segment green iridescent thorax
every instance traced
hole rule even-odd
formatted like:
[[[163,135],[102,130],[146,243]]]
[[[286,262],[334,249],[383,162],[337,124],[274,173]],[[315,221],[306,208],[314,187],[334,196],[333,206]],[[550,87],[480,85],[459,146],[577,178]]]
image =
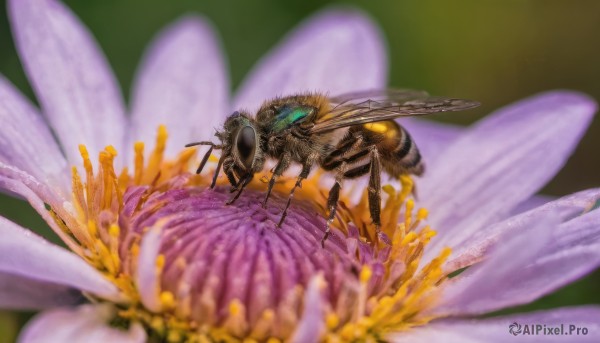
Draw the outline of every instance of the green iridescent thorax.
[[[294,124],[298,123],[302,121],[314,110],[314,108],[307,106],[287,105],[282,107],[281,107],[279,111],[275,116],[273,120],[272,130],[276,132],[280,132],[288,128]]]

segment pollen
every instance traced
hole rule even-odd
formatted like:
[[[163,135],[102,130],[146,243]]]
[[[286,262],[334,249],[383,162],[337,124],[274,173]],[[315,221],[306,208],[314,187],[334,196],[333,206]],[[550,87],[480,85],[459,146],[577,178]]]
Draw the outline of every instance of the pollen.
[[[168,291],[163,291],[165,292],[161,292],[160,297],[161,304],[163,309],[170,309],[174,307],[175,305],[175,299],[173,293],[172,293]]]
[[[327,212],[328,189],[321,182],[322,171],[315,171],[296,192],[285,228],[274,230],[269,226],[273,209],[265,210],[254,205],[258,201],[248,200],[244,208],[225,205],[227,179],[219,178],[216,191],[206,191],[211,179],[211,174],[195,175],[189,172],[198,162],[195,148],[186,149],[174,158],[166,158],[165,153],[169,135],[165,126],[159,126],[154,146],[149,148],[142,142],[134,143],[130,169],[115,170],[115,161],[119,155],[115,148],[109,145],[97,155],[99,164],[93,164],[87,148],[80,144],[81,166],[72,166],[72,208],[54,206],[49,211],[60,229],[58,233],[68,246],[119,288],[126,299],[118,305],[118,316],[127,321],[141,322],[156,340],[171,342],[287,342],[302,320],[309,291],[308,280],[315,280],[322,303],[323,342],[370,341],[383,340],[387,332],[405,330],[424,324],[433,319],[427,312],[436,302],[447,277],[442,267],[452,251],[443,248],[435,259],[422,262],[423,251],[437,232],[426,224],[429,212],[413,199],[414,183],[408,175],[399,176],[400,190],[385,184],[381,216],[381,233],[389,238],[388,244],[378,238],[379,233],[371,221],[366,189],[358,202],[351,202],[349,194],[341,193],[337,214],[332,226],[334,234],[324,250],[319,246],[320,234]],[[145,307],[135,276],[141,263],[149,263],[157,278],[152,310]],[[161,250],[153,260],[142,261],[142,240],[152,227],[162,228]],[[235,230],[231,218],[244,210],[243,222],[251,222],[259,234],[242,233],[241,238],[226,238]],[[273,190],[274,198],[285,199],[296,179],[284,176],[279,179]],[[257,199],[262,199],[267,186],[261,179],[270,180],[270,172],[264,171],[248,187]],[[217,161],[216,156],[210,156],[208,168]],[[370,130],[385,130],[370,123]]]
[[[372,275],[372,271],[370,267],[368,266],[363,266],[363,267],[361,271],[359,279],[361,283],[365,284],[370,280]]]

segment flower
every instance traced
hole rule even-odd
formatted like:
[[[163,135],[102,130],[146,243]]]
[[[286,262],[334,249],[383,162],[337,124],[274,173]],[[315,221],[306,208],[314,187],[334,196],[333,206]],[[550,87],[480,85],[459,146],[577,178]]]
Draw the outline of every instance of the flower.
[[[209,136],[230,111],[223,61],[211,28],[202,18],[186,17],[161,33],[148,51],[134,85],[130,118],[126,115],[116,82],[91,36],[66,7],[55,1],[11,0],[8,8],[17,46],[49,127],[35,109],[3,78],[0,85],[0,187],[27,199],[72,251],[55,246],[6,219],[0,219],[0,273],[2,289],[0,307],[43,310],[23,331],[20,341],[180,341],[289,339],[296,342],[365,340],[426,341],[443,334],[446,341],[505,341],[511,324],[559,325],[563,321],[589,329],[588,335],[569,338],[594,339],[599,335],[599,307],[570,308],[516,316],[481,319],[476,315],[529,302],[589,272],[600,264],[599,243],[600,211],[596,210],[600,189],[587,190],[533,207],[538,200],[531,196],[558,171],[583,134],[597,107],[586,95],[567,91],[547,92],[502,109],[468,129],[454,128],[415,119],[403,122],[419,144],[428,164],[428,174],[418,181],[419,202],[411,198],[412,180],[403,176],[400,185],[384,187],[383,229],[391,245],[376,244],[361,184],[346,188],[335,224],[336,232],[323,249],[318,245],[323,233],[326,191],[315,176],[304,183],[281,230],[274,227],[291,181],[279,183],[267,210],[257,205],[264,194],[264,185],[255,181],[234,206],[226,206],[227,188],[207,189],[208,175],[194,176],[189,171],[195,151],[181,149],[185,143]],[[331,9],[309,19],[258,65],[236,93],[232,107],[254,108],[265,98],[309,89],[337,93],[385,86],[386,60],[378,31],[368,19],[356,11]]]

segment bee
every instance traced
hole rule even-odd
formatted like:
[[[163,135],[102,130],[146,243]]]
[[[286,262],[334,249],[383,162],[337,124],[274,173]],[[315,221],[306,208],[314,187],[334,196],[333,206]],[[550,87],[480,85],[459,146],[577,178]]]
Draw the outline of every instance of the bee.
[[[215,132],[220,144],[207,141],[190,143],[185,146],[206,145],[210,146],[196,172],[200,174],[214,148],[222,150],[210,187],[214,188],[221,168],[232,186],[231,191],[236,193],[226,204],[231,204],[238,198],[257,172],[261,172],[268,158],[276,161],[263,203],[265,208],[277,179],[294,163],[301,164],[301,170],[291,191],[277,227],[281,226],[285,219],[295,191],[308,176],[311,170],[317,166],[335,175],[335,181],[329,193],[327,202],[328,216],[324,235],[321,241],[322,247],[330,234],[330,228],[335,216],[343,180],[369,175],[368,190],[368,199],[370,215],[379,238],[381,223],[381,172],[393,177],[408,174],[419,176],[424,173],[424,164],[416,144],[407,131],[393,119],[402,117],[417,116],[440,112],[465,110],[478,106],[478,101],[432,96],[423,91],[407,90],[376,90],[351,93],[332,97],[322,93],[306,93],[274,98],[263,103],[255,116],[245,111],[236,111],[227,118],[221,131]]]

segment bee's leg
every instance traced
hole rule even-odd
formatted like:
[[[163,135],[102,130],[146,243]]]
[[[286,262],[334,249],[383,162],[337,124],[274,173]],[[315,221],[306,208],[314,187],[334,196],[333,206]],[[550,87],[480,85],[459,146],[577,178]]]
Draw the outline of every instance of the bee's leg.
[[[222,147],[221,145],[217,145],[212,142],[208,141],[200,141],[202,142],[197,142],[186,144],[185,147],[190,147],[200,145],[209,145],[210,147],[208,151],[205,154],[199,165],[199,166],[196,171],[196,174],[200,174],[208,160],[214,148],[215,149],[221,149]]]
[[[299,175],[295,184],[291,190],[285,207],[283,211],[279,222],[277,227],[281,227],[287,215],[287,211],[290,205],[294,195],[296,188],[301,186],[302,181],[307,178],[309,174],[313,164],[316,157],[309,157],[305,163],[302,167],[301,173]]]
[[[226,206],[234,203],[240,196],[247,184],[249,184],[253,177],[253,175],[251,174],[247,174],[246,176],[239,180],[238,186],[238,190],[236,194],[233,198],[226,202]]]
[[[268,185],[268,189],[264,200],[262,206],[264,208],[266,208],[267,202],[270,196],[273,187],[276,181],[276,178],[282,175],[285,170],[287,170],[290,164],[291,158],[290,154],[283,154],[283,155],[275,167],[271,178]]]
[[[225,155],[222,155],[218,162],[217,169],[216,167],[215,173],[212,180],[210,187],[212,189],[215,187],[217,179],[225,158]]]
[[[200,174],[201,173],[209,158],[214,148],[214,146],[210,146],[210,147],[203,157],[196,171],[196,174]]]
[[[336,178],[336,182],[330,190],[327,202],[327,207],[329,211],[329,215],[326,224],[326,229],[323,237],[321,240],[321,245],[323,249],[325,246],[325,242],[328,238],[331,232],[330,227],[335,217],[338,203],[341,186],[341,182],[340,178]]]
[[[235,190],[235,188],[238,184],[239,181],[237,180],[236,179],[232,169],[225,169],[224,167],[224,171],[230,184],[231,184],[233,190]]]
[[[225,174],[231,186],[229,190],[230,194],[238,190],[238,187],[242,178],[236,179],[236,174],[234,171],[233,164],[233,160],[230,156],[223,161],[223,171]]]
[[[359,158],[364,156],[370,153],[370,157],[369,162],[353,168],[344,172],[341,177],[344,179],[353,179],[370,173],[368,188],[368,197],[370,214],[374,225],[376,226],[376,239],[381,239],[381,234],[380,230],[381,224],[380,216],[381,208],[381,165],[378,151],[375,146],[370,146],[367,153],[363,150],[346,159],[349,162],[354,162]],[[330,212],[330,220],[332,221],[335,214]],[[335,205],[335,203],[331,204],[328,200],[328,206]],[[330,199],[334,190],[333,189],[330,193]],[[326,235],[328,234],[329,226],[327,229]],[[328,225],[331,223],[328,220]]]
[[[373,222],[376,228],[376,234],[378,241],[381,237],[381,220],[380,216],[381,212],[381,166],[379,154],[376,148],[372,148],[371,150],[370,173],[368,189],[368,198],[370,214]]]

